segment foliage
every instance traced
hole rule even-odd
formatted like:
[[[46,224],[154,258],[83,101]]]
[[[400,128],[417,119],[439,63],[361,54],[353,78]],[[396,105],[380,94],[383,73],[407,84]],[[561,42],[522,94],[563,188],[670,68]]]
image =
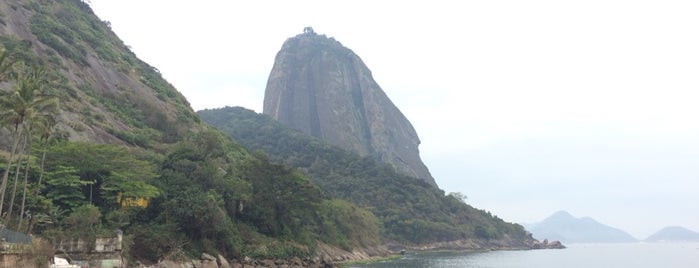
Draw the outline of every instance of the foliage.
[[[248,207],[243,213],[243,218],[256,226],[261,233],[266,235],[299,241],[309,246],[313,241],[309,235],[310,226],[314,221],[315,213],[323,197],[319,189],[305,177],[289,168],[279,165],[271,164],[264,158],[257,158],[251,163],[249,178],[253,185],[252,199]]]
[[[77,169],[73,167],[57,166],[54,170],[47,172],[46,177],[47,188],[46,189],[46,197],[53,201],[55,205],[65,210],[73,210],[87,203],[85,196],[81,191],[82,186],[91,184],[91,182],[81,180]]]
[[[318,232],[320,239],[327,243],[341,246],[344,249],[349,251],[356,247],[366,247],[376,245],[380,242],[381,233],[379,221],[372,213],[367,210],[358,207],[346,201],[337,199],[323,201],[320,209],[321,221]]]
[[[5,196],[7,189],[9,173],[13,164],[15,153],[19,152],[16,165],[15,179],[7,216],[8,222],[12,215],[16,191],[15,190],[18,182],[21,159],[27,145],[31,146],[32,134],[37,129],[46,129],[53,121],[58,105],[57,98],[49,94],[47,77],[44,69],[39,66],[26,67],[21,64],[13,64],[21,66],[8,71],[13,65],[7,65],[6,60],[11,62],[15,60],[7,56],[3,50],[0,65],[5,73],[0,76],[4,77],[9,72],[14,83],[10,91],[0,91],[0,115],[0,126],[7,126],[11,133],[10,137],[13,144],[7,162],[7,167],[3,172],[2,181],[0,185],[0,216],[5,205]],[[21,225],[24,214],[27,187],[25,174],[25,181],[23,185],[23,195],[18,224]],[[26,175],[31,164],[27,160],[25,171]],[[23,146],[19,147],[21,141]]]
[[[238,142],[253,150],[260,150],[268,154],[271,161],[304,170],[313,181],[332,198],[347,200],[372,212],[379,220],[380,224],[388,237],[394,240],[413,243],[423,243],[471,238],[499,238],[505,235],[512,237],[525,237],[526,233],[521,226],[510,224],[483,211],[475,209],[464,202],[462,193],[448,195],[418,179],[399,174],[388,165],[371,158],[358,156],[286,127],[268,117],[243,108],[228,108],[199,111],[203,120],[227,133]]]
[[[199,252],[218,252],[230,256],[254,252],[276,254],[310,254],[308,250],[314,239],[301,222],[317,222],[312,208],[319,207],[315,202],[321,196],[306,178],[286,168],[275,166],[261,159],[255,159],[241,147],[217,131],[204,131],[175,146],[165,158],[155,157],[138,149],[115,145],[65,142],[50,145],[47,149],[45,187],[37,186],[38,166],[32,165],[30,189],[40,188],[39,195],[29,199],[32,225],[40,226],[36,231],[49,238],[82,237],[90,241],[106,227],[112,229],[121,228],[133,238],[130,252],[138,259],[153,260],[185,252],[195,255]],[[267,219],[253,216],[269,210],[278,212],[279,218],[290,222],[279,225],[285,232],[256,233],[248,236],[256,240],[246,240],[237,231],[242,228],[250,231]],[[152,199],[149,208],[120,208],[114,200],[114,193]],[[305,188],[313,191],[313,198],[309,199],[291,191],[304,191]],[[267,241],[270,251],[259,251],[258,241]],[[265,191],[284,191],[288,192],[275,197]],[[90,189],[96,192],[91,203],[89,197]],[[156,163],[161,167],[158,176],[154,170]],[[262,174],[249,169],[269,170]],[[297,242],[301,237],[306,238],[302,244]]]
[[[84,206],[77,207],[65,220],[67,228],[72,237],[77,237],[89,241],[94,240],[96,236],[102,216],[98,208],[92,205],[82,205]]]
[[[92,203],[102,207],[113,208],[117,206],[117,195],[121,193],[126,197],[134,197],[151,198],[159,195],[159,190],[149,183],[156,177],[156,164],[147,159],[148,155],[141,150],[114,145],[87,143],[60,143],[48,148],[48,154],[53,157],[47,159],[47,166],[60,166],[73,167],[80,180],[87,183],[81,189],[82,195],[88,197],[92,194]]]
[[[45,267],[49,266],[51,258],[52,260],[54,253],[53,246],[47,241],[41,238],[33,238],[29,251],[31,255],[34,259],[34,263],[35,267]]]

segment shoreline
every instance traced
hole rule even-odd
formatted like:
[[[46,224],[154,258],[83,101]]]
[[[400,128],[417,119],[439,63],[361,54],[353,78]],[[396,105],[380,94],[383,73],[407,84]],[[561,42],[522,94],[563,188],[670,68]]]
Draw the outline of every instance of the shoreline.
[[[319,242],[314,255],[309,258],[294,257],[289,259],[251,259],[247,257],[240,259],[227,260],[221,255],[214,256],[203,253],[199,259],[194,259],[183,262],[165,260],[153,265],[146,265],[136,266],[144,268],[149,267],[155,268],[168,267],[210,267],[225,268],[258,267],[272,268],[277,267],[306,267],[323,268],[344,267],[398,259],[407,254],[416,254],[434,252],[477,252],[500,251],[531,250],[540,249],[561,248],[552,246],[563,246],[556,241],[551,243],[545,240],[541,242],[533,239],[522,241],[513,240],[506,237],[501,239],[491,240],[467,239],[443,242],[439,242],[416,245],[405,245],[397,243],[390,243],[374,246],[355,248],[350,251],[331,245]]]
[[[332,263],[341,267],[347,267],[348,265],[360,263],[369,263],[386,259],[392,259],[399,258],[407,253],[444,252],[474,252],[530,250],[545,249],[557,249],[566,248],[560,242],[554,241],[550,243],[546,240],[540,242],[534,239],[523,241],[517,241],[507,238],[492,240],[465,239],[443,242],[438,242],[419,245],[403,245],[395,243],[388,243],[383,245],[372,247],[355,249],[351,252],[334,247],[326,244],[320,245],[316,251],[316,256],[328,263]]]

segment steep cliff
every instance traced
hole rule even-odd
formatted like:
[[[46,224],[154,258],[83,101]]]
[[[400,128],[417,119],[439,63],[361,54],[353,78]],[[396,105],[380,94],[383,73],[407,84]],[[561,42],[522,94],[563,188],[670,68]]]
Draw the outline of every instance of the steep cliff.
[[[391,165],[399,172],[423,180],[436,187],[436,183],[419,157],[418,145],[420,141],[413,126],[387,96],[373,78],[370,70],[355,53],[332,38],[317,34],[307,27],[303,33],[287,40],[278,53],[266,87],[263,112],[291,127],[363,156],[372,156]]]

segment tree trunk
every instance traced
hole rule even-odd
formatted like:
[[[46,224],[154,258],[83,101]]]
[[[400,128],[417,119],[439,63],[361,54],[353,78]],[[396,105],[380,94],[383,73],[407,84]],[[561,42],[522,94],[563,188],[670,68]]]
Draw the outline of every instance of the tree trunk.
[[[5,195],[9,172],[14,155],[19,144],[19,136],[21,133],[21,129],[15,128],[15,132],[13,136],[14,136],[15,141],[12,148],[9,159],[8,158],[8,163],[4,172],[1,184],[0,185],[0,218],[2,217],[2,213],[4,204]]]
[[[28,173],[30,168],[31,154],[31,141],[29,141],[29,149],[27,153],[27,160],[25,168],[23,183],[23,193],[20,212],[18,225],[16,230],[21,230],[25,208],[26,195],[27,189]]]
[[[17,157],[17,161],[18,160],[15,174],[13,190],[12,189],[12,194],[6,217],[6,226],[10,226],[9,225],[12,215],[16,193],[21,167],[21,160],[24,155],[24,151],[26,148],[27,140],[26,136],[23,143],[22,151],[21,149],[20,152],[18,159]]]
[[[38,181],[37,185],[40,187],[38,187],[39,191],[41,190],[41,186],[44,172],[44,166],[47,149],[45,145],[42,154],[42,156],[40,164],[40,172]]]

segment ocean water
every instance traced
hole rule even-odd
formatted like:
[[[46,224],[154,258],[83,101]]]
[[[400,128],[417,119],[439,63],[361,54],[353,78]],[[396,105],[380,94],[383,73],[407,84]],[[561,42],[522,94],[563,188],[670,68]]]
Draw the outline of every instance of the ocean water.
[[[570,268],[613,267],[682,268],[699,268],[699,243],[620,243],[616,244],[572,244],[563,249],[512,251],[471,252],[446,252],[408,253],[395,260],[350,266],[356,268],[364,267],[369,268],[425,268],[429,267],[442,268],[529,268],[566,267]]]

